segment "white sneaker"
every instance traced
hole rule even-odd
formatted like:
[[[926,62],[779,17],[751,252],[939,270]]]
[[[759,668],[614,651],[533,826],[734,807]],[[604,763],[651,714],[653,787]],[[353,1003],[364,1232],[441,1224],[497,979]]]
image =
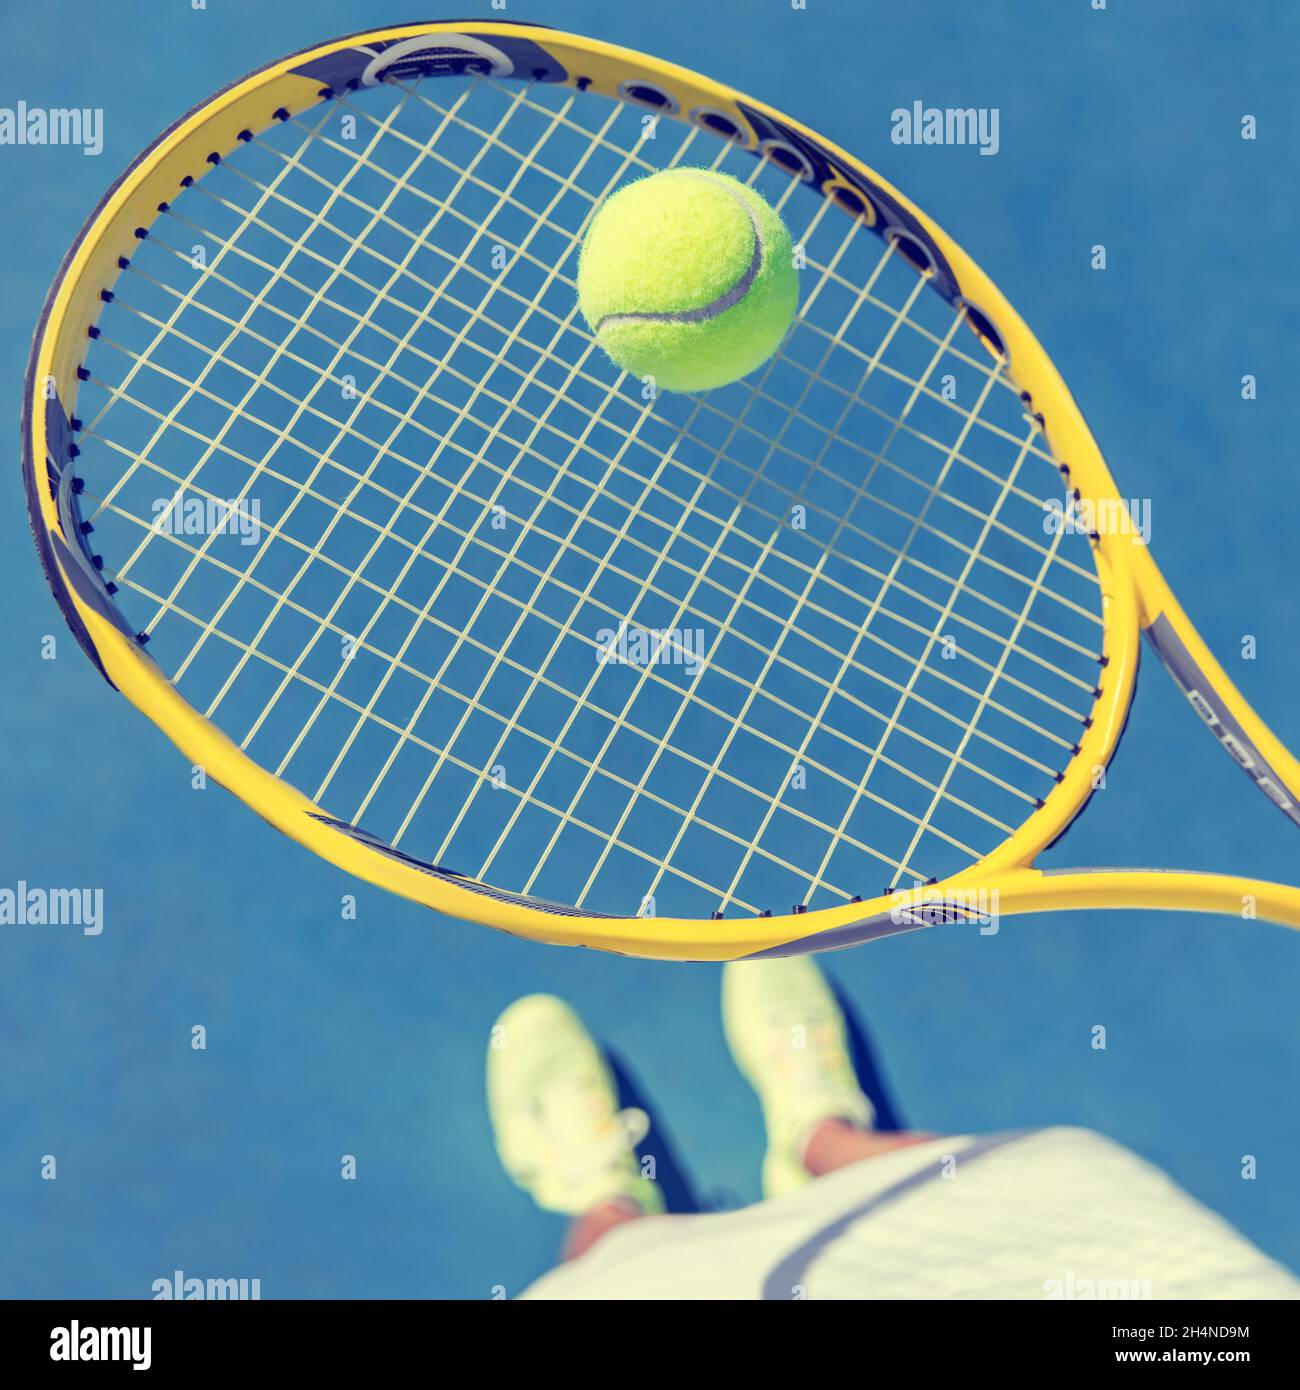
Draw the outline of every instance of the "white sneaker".
[[[764,1196],[777,1196],[807,1184],[811,1177],[803,1161],[807,1144],[820,1122],[839,1118],[866,1130],[873,1126],[874,1108],[860,1089],[850,1058],[847,1030],[842,1012],[820,970],[808,955],[769,960],[731,962],[724,966],[722,996],[723,1025],[734,1060],[760,1097],[769,1139],[763,1166]]]
[[[510,1177],[546,1209],[576,1215],[612,1199],[628,1200],[649,1215],[665,1210],[661,1188],[642,1176],[634,1151],[649,1130],[648,1115],[636,1107],[619,1110],[615,1080],[600,1050],[574,1011],[558,997],[538,993],[518,999],[497,1019],[487,1057],[487,1097],[498,1153]]]

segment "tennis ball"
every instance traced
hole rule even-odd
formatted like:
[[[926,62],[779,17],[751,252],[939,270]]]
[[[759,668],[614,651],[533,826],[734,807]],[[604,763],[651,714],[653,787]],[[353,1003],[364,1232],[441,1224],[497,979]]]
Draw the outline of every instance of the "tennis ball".
[[[703,169],[679,168],[654,174],[624,186],[602,204],[591,223],[581,251],[577,281],[580,308],[598,342],[616,364],[639,377],[653,377],[658,388],[677,391],[702,391],[736,381],[766,361],[781,341],[795,313],[798,289],[790,236],[780,217],[759,194],[730,176]]]

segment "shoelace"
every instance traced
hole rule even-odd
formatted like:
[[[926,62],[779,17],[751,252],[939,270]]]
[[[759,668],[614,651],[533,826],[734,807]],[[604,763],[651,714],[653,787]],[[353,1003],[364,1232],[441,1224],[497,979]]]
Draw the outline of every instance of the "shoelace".
[[[612,1167],[627,1153],[635,1150],[650,1131],[649,1114],[637,1107],[627,1107],[613,1114],[610,1130],[606,1135],[587,1134],[575,1145],[575,1126],[543,1110],[537,1117],[538,1123],[556,1152],[561,1156],[554,1169],[564,1180],[576,1182]]]

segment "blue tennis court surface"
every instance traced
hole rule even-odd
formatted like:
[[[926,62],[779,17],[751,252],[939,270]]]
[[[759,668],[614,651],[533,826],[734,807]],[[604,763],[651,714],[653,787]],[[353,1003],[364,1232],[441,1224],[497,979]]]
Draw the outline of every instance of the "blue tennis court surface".
[[[187,766],[162,735],[104,687],[65,629],[36,565],[13,467],[4,548],[10,658],[0,792],[0,886],[102,886],[104,931],[0,925],[0,1210],[9,1237],[0,1256],[0,1294],[143,1297],[172,1273],[260,1279],[263,1297],[513,1296],[553,1260],[563,1228],[505,1180],[494,1156],[483,1097],[484,1054],[491,1022],[520,993],[563,994],[612,1052],[625,1086],[655,1117],[650,1143],[677,1208],[725,1208],[756,1200],[762,1137],[757,1105],[726,1056],[718,1013],[719,968],[660,964],[537,946],[441,918],[353,881],[278,836],[220,789],[193,790]],[[1021,8],[929,0],[867,20],[851,0],[811,0],[810,9],[666,0],[632,9],[542,0],[522,17],[641,48],[751,91],[860,155],[951,230],[1002,286],[1059,363],[1128,496],[1152,499],[1153,551],[1189,613],[1258,710],[1292,746],[1300,742],[1288,554],[1300,515],[1287,403],[1299,366],[1300,300],[1286,275],[1300,215],[1290,62],[1300,22],[1282,3],[1236,15],[1210,4],[1054,8],[1027,25]],[[1300,1267],[1300,1210],[1290,1177],[1300,1152],[1294,1081],[1300,1061],[1300,937],[1272,925],[1176,915],[1065,914],[1007,921],[996,936],[941,928],[822,958],[871,1052],[887,1115],[900,1124],[957,1134],[1058,1123],[1090,1125],[1134,1147],[1292,1268]],[[110,180],[173,118],[233,78],[298,46],[403,16],[336,0],[284,15],[246,1],[197,13],[178,5],[145,19],[52,0],[39,17],[12,21],[2,101],[104,108],[104,153],[0,146],[10,210],[0,342],[15,415],[27,341],[60,256]],[[1182,698],[1151,661],[1108,783],[1051,862],[1186,865],[1296,879],[1295,833],[1197,727]],[[891,143],[891,112],[914,104],[997,108],[999,151]],[[100,61],[71,66],[64,36]]]

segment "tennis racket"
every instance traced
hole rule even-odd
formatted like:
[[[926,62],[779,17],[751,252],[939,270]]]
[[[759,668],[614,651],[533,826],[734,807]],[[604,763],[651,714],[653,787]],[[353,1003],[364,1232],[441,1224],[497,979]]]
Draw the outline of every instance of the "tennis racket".
[[[69,626],[102,676],[162,728],[189,760],[300,844],[356,875],[445,913],[539,940],[663,958],[724,959],[839,947],[918,927],[1038,910],[1125,907],[1209,911],[1300,925],[1300,890],[1234,876],[1188,871],[1038,870],[1034,860],[1079,815],[1117,746],[1146,636],[1201,720],[1284,815],[1300,825],[1300,766],[1239,694],[1192,627],[1132,526],[1099,449],[1052,363],[989,278],[924,213],[858,160],[772,108],[686,70],[588,38],[519,23],[463,21],[379,29],[299,52],[230,86],[169,128],[110,189],[64,260],[37,329],[26,388],[24,476],[39,557]],[[778,355],[741,382],[701,396],[669,395],[616,369],[593,342],[574,303],[577,248],[596,207],[631,177],[682,164],[736,174],[781,210],[797,245],[801,308]]]

